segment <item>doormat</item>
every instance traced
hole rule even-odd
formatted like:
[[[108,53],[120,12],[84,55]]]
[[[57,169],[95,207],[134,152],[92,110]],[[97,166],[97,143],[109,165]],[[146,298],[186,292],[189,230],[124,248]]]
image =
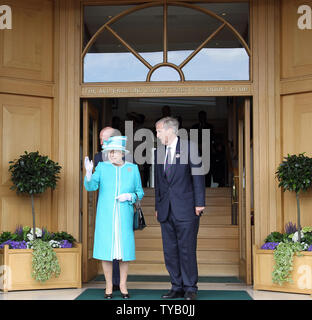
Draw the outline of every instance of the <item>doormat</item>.
[[[169,282],[170,284],[170,277],[165,275],[128,275],[127,281],[130,282]],[[223,277],[211,276],[199,276],[198,281],[200,283],[242,283],[237,277],[233,277],[227,276]],[[95,281],[105,281],[104,275],[98,275],[92,280]]]
[[[197,300],[253,300],[249,294],[243,290],[199,290],[197,294]],[[138,289],[129,289],[128,291],[130,295],[130,300],[160,300],[165,301],[160,296],[167,292],[164,290]],[[98,289],[88,288],[74,300],[102,300],[111,301],[111,299],[105,299],[104,297],[105,289]],[[114,292],[112,300],[124,300],[121,296],[120,292]],[[168,300],[184,300],[184,298],[179,298],[177,299],[165,299]]]

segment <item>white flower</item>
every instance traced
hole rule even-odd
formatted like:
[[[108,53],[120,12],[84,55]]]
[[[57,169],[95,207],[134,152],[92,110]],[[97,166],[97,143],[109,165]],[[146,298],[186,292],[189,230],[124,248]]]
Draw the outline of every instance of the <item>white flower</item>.
[[[298,231],[296,231],[293,236],[292,239],[293,242],[298,242],[298,234],[299,236]],[[304,236],[304,234],[302,230],[301,233],[301,240]]]
[[[305,251],[309,248],[309,244],[308,244],[304,242],[301,243],[303,247],[304,252]]]
[[[42,236],[42,229],[36,227],[36,238],[41,238]],[[34,240],[33,233],[33,229],[32,227],[30,231],[27,235],[28,240],[30,240],[30,241]]]
[[[61,247],[61,243],[59,241],[51,240],[50,239],[49,243],[52,248],[60,248]]]

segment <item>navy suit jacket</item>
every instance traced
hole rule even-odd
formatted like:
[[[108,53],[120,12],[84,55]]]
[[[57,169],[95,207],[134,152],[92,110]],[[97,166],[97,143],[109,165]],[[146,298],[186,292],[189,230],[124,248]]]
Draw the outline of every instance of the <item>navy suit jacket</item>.
[[[94,159],[94,168],[97,168],[95,167],[99,164],[98,163],[103,161],[102,154],[102,152],[99,152],[95,154]]]
[[[192,148],[182,146],[180,138],[178,138],[175,155],[175,164],[172,164],[171,172],[169,182],[164,173],[165,149],[164,147],[162,152],[156,150],[154,155],[155,163],[155,208],[157,212],[157,218],[159,222],[165,222],[168,216],[170,209],[177,221],[188,221],[196,218],[195,207],[205,207],[205,175],[194,175],[191,168],[201,167],[201,163],[197,164],[193,164],[191,161],[191,150],[198,150],[195,145],[189,142],[188,141],[187,146],[192,145]],[[188,161],[181,161],[182,158]]]

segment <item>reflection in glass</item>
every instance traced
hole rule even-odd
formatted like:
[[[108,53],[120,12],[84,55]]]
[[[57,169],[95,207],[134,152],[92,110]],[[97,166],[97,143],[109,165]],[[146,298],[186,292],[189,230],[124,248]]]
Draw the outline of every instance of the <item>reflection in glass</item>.
[[[97,39],[84,58],[84,82],[108,82],[141,81],[145,81],[149,69],[143,64],[131,53],[122,45],[119,42],[110,32],[105,30]]]
[[[249,3],[247,2],[227,3],[223,3],[199,3],[195,5],[209,10],[213,12],[225,20],[233,26],[243,38],[249,46]]]
[[[122,53],[112,53],[86,54],[84,61],[84,82],[115,82],[146,81],[146,76],[149,70],[146,66],[139,61],[133,54],[128,52]]]
[[[184,55],[180,53],[191,50],[194,50],[216,30],[216,29],[223,23],[213,17],[197,10],[184,7],[174,6],[168,6],[168,30],[167,34],[168,42],[168,62],[174,63],[179,65],[185,58],[183,59]]]
[[[163,53],[162,51],[160,52],[140,52],[139,54],[152,66],[154,66],[159,63],[163,61]]]
[[[206,47],[213,48],[244,48],[243,45],[233,32],[233,31],[228,28],[229,27],[225,27],[217,33],[207,44]]]
[[[249,80],[250,59],[240,40],[228,27],[225,27],[216,35],[189,61],[182,68],[186,81],[212,81]],[[149,69],[138,59],[116,38],[108,30],[104,30],[97,38],[84,58],[84,82],[117,82],[146,81]],[[167,61],[178,66],[188,57],[215,31],[224,23],[220,19],[192,8],[172,5],[168,3],[167,35]],[[142,9],[125,16],[111,24],[110,28],[153,67],[158,64],[163,62],[164,53],[163,4],[155,7]],[[248,2],[223,3],[192,3],[197,6],[209,10],[228,22],[234,27],[245,41],[249,45],[249,6]],[[118,14],[136,6],[84,6],[84,41],[85,45],[102,25]],[[163,66],[154,71],[151,77],[151,81],[181,81],[180,75],[174,68]]]
[[[168,51],[168,62],[170,62],[178,66],[194,51],[192,50],[176,50],[174,51]]]
[[[209,48],[203,48],[195,57],[182,68],[186,81],[205,80],[205,81],[222,80],[249,80],[249,57],[245,50],[241,48],[225,48],[221,49]]]
[[[181,80],[180,75],[178,72],[178,71],[171,67],[165,66],[161,66],[163,67],[160,67],[153,72],[151,77],[151,81],[179,81]]]
[[[137,11],[136,11],[111,24],[111,28],[134,49],[147,60],[147,62],[153,65],[163,62],[163,7],[161,6],[142,9]]]
[[[101,26],[107,22],[113,17],[126,10],[132,6],[90,6],[84,6],[84,29],[83,42],[85,46],[91,38]]]

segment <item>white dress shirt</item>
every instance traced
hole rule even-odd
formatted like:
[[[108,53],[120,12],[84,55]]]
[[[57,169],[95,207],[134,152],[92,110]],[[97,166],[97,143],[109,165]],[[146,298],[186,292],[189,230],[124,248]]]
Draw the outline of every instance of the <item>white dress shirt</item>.
[[[173,163],[174,155],[175,157],[176,148],[178,140],[178,137],[176,137],[169,146],[168,144],[166,148],[166,153],[164,165],[164,169],[165,169],[165,165],[167,157],[168,149],[168,147],[170,147],[171,159],[171,163]]]

